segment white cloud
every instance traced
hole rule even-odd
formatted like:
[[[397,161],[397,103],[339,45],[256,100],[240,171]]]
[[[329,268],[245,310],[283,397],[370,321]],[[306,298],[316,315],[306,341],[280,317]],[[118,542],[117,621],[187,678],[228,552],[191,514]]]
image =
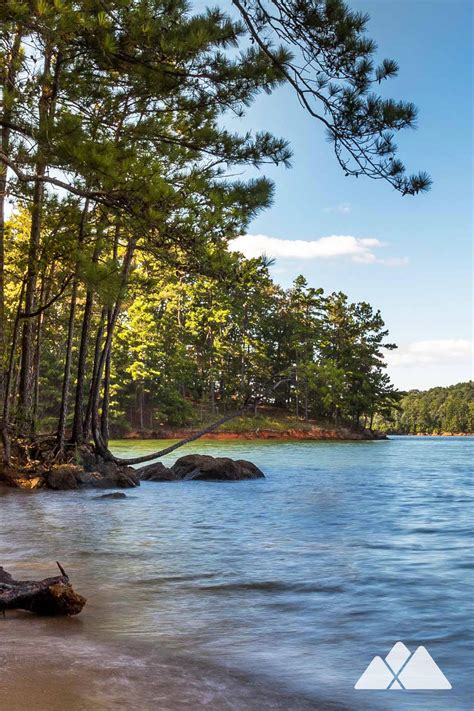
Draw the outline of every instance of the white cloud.
[[[324,212],[331,213],[349,214],[351,212],[352,208],[351,204],[346,202],[345,203],[341,203],[337,206],[324,208]]]
[[[405,347],[387,353],[385,357],[389,365],[393,367],[437,365],[441,366],[457,364],[466,364],[474,357],[474,342],[466,339],[439,339],[437,340],[427,340],[414,342]]]
[[[384,246],[379,240],[372,238],[359,238],[349,235],[332,235],[313,240],[296,240],[282,239],[259,234],[255,235],[246,234],[235,238],[229,245],[229,250],[243,253],[246,258],[253,258],[264,255],[274,258],[307,260],[311,259],[350,258],[353,262],[367,264],[377,263],[392,266],[402,266],[409,261],[405,258],[390,258],[386,259],[378,258],[373,251]]]

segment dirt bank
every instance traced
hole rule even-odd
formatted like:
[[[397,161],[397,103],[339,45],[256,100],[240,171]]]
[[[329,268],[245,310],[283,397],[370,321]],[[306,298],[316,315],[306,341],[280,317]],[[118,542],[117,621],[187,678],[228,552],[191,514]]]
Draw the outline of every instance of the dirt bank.
[[[289,429],[285,430],[269,429],[258,429],[236,432],[230,431],[214,432],[203,435],[201,439],[222,441],[229,440],[308,440],[373,440],[388,439],[384,433],[372,432],[368,430],[354,431],[347,428],[331,429],[326,429],[318,427],[313,427],[308,429]],[[175,430],[162,429],[150,431],[134,431],[123,434],[123,439],[183,439],[197,432],[197,430]]]

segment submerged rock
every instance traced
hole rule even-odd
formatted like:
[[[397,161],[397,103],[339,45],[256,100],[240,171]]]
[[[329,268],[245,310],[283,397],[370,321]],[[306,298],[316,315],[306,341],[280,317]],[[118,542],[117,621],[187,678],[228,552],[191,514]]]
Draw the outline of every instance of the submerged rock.
[[[235,460],[225,457],[214,457],[207,455],[194,454],[182,457],[176,461],[171,470],[179,480],[235,481],[251,479],[264,478],[263,472],[254,464],[245,460]]]
[[[99,496],[95,498],[99,500],[104,499],[123,499],[127,498],[126,494],[119,492],[114,492],[112,493],[108,493]]]

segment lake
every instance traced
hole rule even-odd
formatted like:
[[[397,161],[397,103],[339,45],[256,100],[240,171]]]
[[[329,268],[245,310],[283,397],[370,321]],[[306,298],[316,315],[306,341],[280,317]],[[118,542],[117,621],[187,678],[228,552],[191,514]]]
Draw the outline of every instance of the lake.
[[[388,441],[364,442],[197,441],[161,460],[168,465],[187,452],[198,452],[250,459],[264,471],[267,479],[232,483],[197,482],[144,483],[121,500],[99,500],[99,492],[28,492],[0,489],[0,563],[18,578],[55,576],[55,560],[59,560],[70,574],[75,588],[89,599],[85,610],[78,618],[49,620],[12,612],[0,621],[0,708],[9,711],[63,711],[213,709],[427,709],[472,709],[472,552],[472,438],[393,437]],[[395,642],[402,640],[413,652],[419,644],[427,648],[454,687],[448,691],[359,691],[352,687],[375,655],[385,656]],[[133,457],[162,445],[149,441],[113,442],[114,453]]]

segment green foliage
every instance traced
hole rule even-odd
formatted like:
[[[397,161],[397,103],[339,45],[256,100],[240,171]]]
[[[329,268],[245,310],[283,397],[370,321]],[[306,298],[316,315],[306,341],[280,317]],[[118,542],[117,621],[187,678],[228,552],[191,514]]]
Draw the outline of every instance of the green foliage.
[[[404,434],[415,434],[419,433],[440,434],[444,432],[461,433],[474,433],[474,383],[470,381],[447,387],[437,387],[424,391],[414,390],[410,391],[403,396],[397,409],[387,413],[385,418],[380,421],[380,426],[386,429]]]
[[[369,17],[365,14],[351,9],[341,0],[233,0],[233,4],[240,12],[253,41],[268,54],[296,93],[302,106],[310,116],[323,124],[338,161],[346,175],[363,176],[385,180],[404,195],[412,195],[429,189],[432,180],[424,171],[408,176],[403,163],[396,157],[397,149],[394,139],[394,132],[415,126],[417,111],[413,103],[386,98],[374,92],[382,82],[397,75],[398,67],[395,61],[386,58],[377,67],[373,59],[378,46],[365,33]]]
[[[246,260],[238,255],[226,253],[226,257],[208,264],[220,267],[218,274],[198,275],[181,274],[172,269],[153,274],[152,264],[143,265],[135,285],[138,293],[129,295],[130,305],[122,317],[115,347],[113,372],[114,412],[126,411],[134,428],[145,422],[148,429],[161,424],[185,425],[200,406],[216,414],[234,410],[249,395],[257,396],[259,404],[278,407],[300,418],[316,418],[354,426],[369,425],[375,413],[390,409],[398,398],[384,371],[383,349],[394,347],[383,342],[387,333],[379,313],[374,313],[368,304],[351,304],[343,294],[324,295],[323,290],[309,287],[303,277],[297,277],[292,288],[285,291],[273,283],[263,260]]]
[[[271,281],[265,260],[246,260],[225,248],[273,198],[273,184],[268,178],[238,179],[247,166],[288,165],[292,154],[285,139],[264,131],[240,133],[225,128],[227,112],[240,116],[258,95],[288,81],[311,114],[323,120],[345,172],[386,179],[401,192],[414,193],[429,186],[424,175],[407,178],[396,156],[391,133],[414,123],[415,107],[375,96],[369,87],[396,73],[396,64],[387,60],[378,69],[372,66],[373,43],[364,36],[365,17],[349,10],[340,0],[272,3],[283,11],[275,25],[263,2],[233,2],[244,20],[239,22],[218,8],[196,12],[186,0],[33,0],[5,0],[0,5],[0,109],[2,193],[13,196],[16,208],[5,230],[5,268],[0,280],[0,392],[5,392],[2,422],[3,432],[32,433],[36,418],[49,427],[58,412],[58,444],[62,450],[70,419],[88,434],[92,414],[95,443],[106,442],[108,411],[121,424],[127,421],[141,429],[161,423],[184,424],[199,406],[221,413],[248,399],[284,408],[296,418],[322,417],[359,426],[388,411],[398,399],[384,371],[385,328],[380,315],[367,304],[350,304],[342,293],[327,296],[300,277],[286,292]]]

